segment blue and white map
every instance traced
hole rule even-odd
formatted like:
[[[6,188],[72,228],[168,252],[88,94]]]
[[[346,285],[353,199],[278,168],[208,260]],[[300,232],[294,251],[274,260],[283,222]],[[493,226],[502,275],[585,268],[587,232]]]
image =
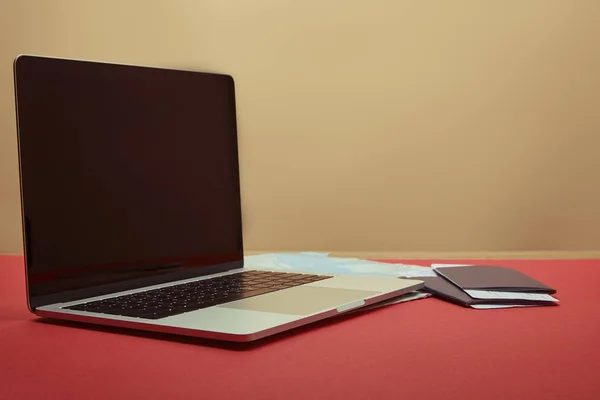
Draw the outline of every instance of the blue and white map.
[[[303,252],[305,253],[275,253],[246,256],[244,260],[246,268],[301,272],[320,274],[357,275],[379,276],[392,277],[399,277],[408,272],[424,269],[428,270],[431,268],[422,266],[399,264],[392,264],[372,261],[355,258],[345,258],[329,257],[328,253]]]

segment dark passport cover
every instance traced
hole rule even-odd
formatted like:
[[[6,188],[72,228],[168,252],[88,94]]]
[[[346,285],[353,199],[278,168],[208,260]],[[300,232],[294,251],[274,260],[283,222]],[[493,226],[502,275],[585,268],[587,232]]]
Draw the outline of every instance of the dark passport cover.
[[[556,290],[546,285],[523,273],[512,268],[497,266],[461,266],[436,268],[436,273],[442,276],[460,288],[467,290],[477,290],[498,291],[519,292],[536,293],[555,294]]]
[[[471,297],[455,285],[440,276],[441,277],[419,277],[418,279],[424,281],[425,287],[421,290],[428,292],[434,297],[466,307],[477,304],[493,304],[516,305],[535,305],[544,306],[555,305],[554,303],[548,302],[525,300],[481,299],[475,299]]]

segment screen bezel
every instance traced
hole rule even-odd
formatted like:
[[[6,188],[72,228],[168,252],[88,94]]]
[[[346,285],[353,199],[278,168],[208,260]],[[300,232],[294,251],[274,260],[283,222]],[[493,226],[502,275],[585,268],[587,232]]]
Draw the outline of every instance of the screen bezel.
[[[35,312],[36,308],[47,305],[67,302],[129,290],[224,272],[244,268],[244,250],[242,232],[241,193],[240,186],[239,157],[239,149],[237,131],[237,110],[235,98],[235,82],[232,76],[220,73],[177,69],[140,65],[114,63],[77,59],[51,57],[27,54],[21,54],[14,59],[13,66],[17,143],[18,169],[21,217],[27,304],[31,312]],[[238,232],[239,252],[233,261],[228,260],[224,262],[194,267],[193,266],[167,273],[159,272],[155,275],[112,283],[97,285],[81,289],[69,290],[47,295],[32,296],[30,289],[30,278],[29,267],[31,260],[32,243],[28,228],[23,187],[23,177],[21,163],[21,156],[22,152],[20,138],[21,132],[19,128],[19,103],[18,98],[19,92],[17,79],[19,66],[19,61],[24,59],[73,61],[90,64],[112,65],[139,68],[188,72],[225,77],[230,80],[232,93],[233,129],[234,138],[233,142],[233,148],[236,186],[239,202],[236,206],[236,211],[240,224],[237,228]]]

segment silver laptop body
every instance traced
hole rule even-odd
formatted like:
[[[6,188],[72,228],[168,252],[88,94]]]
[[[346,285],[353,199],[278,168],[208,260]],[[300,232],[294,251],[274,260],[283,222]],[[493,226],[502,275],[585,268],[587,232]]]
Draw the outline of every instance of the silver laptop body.
[[[23,228],[28,304],[34,314],[45,317],[232,341],[251,341],[382,301],[422,288],[423,281],[363,276],[330,276],[255,270],[244,262],[235,89],[233,78],[224,74],[25,55],[16,58],[14,68]]]

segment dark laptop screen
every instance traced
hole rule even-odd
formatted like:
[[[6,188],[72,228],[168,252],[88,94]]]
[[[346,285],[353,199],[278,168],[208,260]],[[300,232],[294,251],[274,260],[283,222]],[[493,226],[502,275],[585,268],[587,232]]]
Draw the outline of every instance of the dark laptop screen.
[[[175,273],[200,274],[205,267],[242,262],[241,222],[234,86],[232,78],[225,75],[26,56],[21,56],[15,63],[18,130],[29,298],[137,279],[171,276]]]

